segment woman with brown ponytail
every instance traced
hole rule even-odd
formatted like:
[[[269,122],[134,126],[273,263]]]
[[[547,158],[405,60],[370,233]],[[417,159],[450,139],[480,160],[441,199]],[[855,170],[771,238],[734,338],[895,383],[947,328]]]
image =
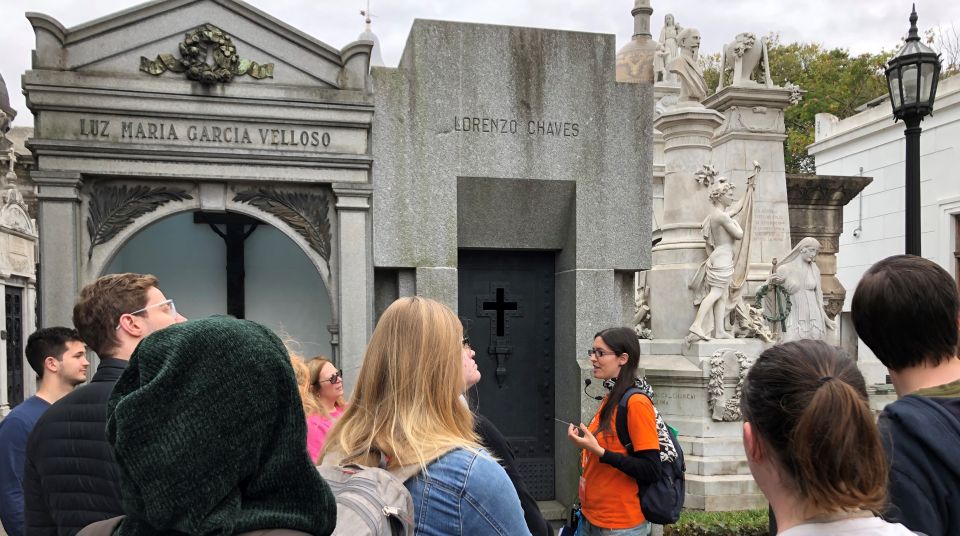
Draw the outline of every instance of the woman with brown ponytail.
[[[866,536],[914,535],[902,525],[889,523],[875,515],[885,507],[888,469],[876,422],[869,406],[864,379],[853,361],[840,355],[837,349],[821,341],[802,340],[774,346],[762,353],[748,373],[742,393],[743,441],[749,466],[756,482],[770,503],[776,518],[780,536],[805,536],[835,534]]]

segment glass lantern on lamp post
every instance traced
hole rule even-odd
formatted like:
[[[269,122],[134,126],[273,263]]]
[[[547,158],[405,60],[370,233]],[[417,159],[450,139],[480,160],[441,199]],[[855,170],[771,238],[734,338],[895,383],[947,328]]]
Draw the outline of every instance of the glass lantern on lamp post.
[[[939,55],[920,41],[916,24],[918,18],[914,7],[909,18],[911,25],[905,44],[887,64],[885,73],[895,120],[903,120],[905,124],[906,157],[905,253],[916,255],[921,255],[920,232],[920,121],[932,112],[941,67]]]

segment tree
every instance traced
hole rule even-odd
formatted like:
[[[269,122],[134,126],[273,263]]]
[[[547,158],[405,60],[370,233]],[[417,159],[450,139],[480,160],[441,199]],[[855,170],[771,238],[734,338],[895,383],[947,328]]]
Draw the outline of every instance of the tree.
[[[960,34],[954,24],[947,26],[939,26],[935,28],[928,29],[924,34],[926,44],[941,54],[942,65],[941,74],[941,79],[957,74],[960,70]]]

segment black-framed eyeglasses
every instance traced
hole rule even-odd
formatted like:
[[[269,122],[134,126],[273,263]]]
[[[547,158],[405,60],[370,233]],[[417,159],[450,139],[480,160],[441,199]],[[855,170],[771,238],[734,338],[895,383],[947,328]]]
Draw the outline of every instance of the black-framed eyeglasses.
[[[597,360],[606,355],[617,355],[616,352],[609,351],[605,351],[601,349],[595,348],[589,348],[586,352],[588,358],[596,356]]]
[[[463,349],[472,349],[472,346],[471,346],[469,337],[464,337],[462,340],[462,345]]]
[[[317,384],[321,384],[324,383],[329,382],[334,385],[342,381],[343,372],[341,370],[333,374],[327,379],[318,381]]]

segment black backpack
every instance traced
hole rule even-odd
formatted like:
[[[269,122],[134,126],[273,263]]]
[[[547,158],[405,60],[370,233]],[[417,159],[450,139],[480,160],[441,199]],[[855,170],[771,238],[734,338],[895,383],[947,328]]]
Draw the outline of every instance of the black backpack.
[[[661,461],[661,476],[659,480],[649,485],[638,484],[640,504],[643,515],[650,522],[661,525],[672,524],[678,522],[685,498],[685,466],[683,452],[673,431],[667,427],[670,438],[677,453],[677,458],[673,462]],[[627,422],[627,406],[630,397],[637,394],[647,395],[638,388],[629,388],[618,403],[616,422],[616,430],[619,441],[626,449],[628,455],[634,455]]]

